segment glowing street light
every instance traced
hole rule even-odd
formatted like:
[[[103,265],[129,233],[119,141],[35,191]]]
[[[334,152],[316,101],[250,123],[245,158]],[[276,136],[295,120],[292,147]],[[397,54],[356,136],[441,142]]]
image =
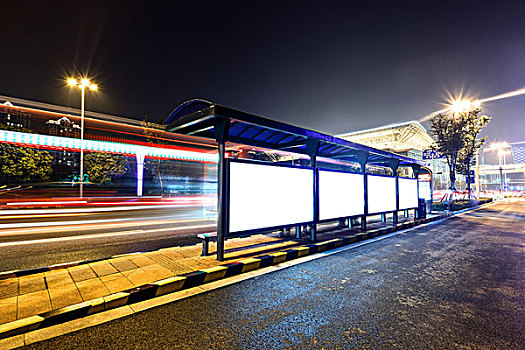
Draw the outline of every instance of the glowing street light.
[[[481,104],[481,101],[473,101],[466,99],[455,99],[457,100],[452,100],[449,106],[448,110],[449,110],[453,113],[454,117],[458,114],[465,113],[466,113],[474,109],[480,108]]]
[[[79,194],[82,199],[83,193],[84,171],[83,167],[84,143],[84,124],[85,102],[85,91],[88,87],[91,91],[95,91],[99,88],[97,85],[92,83],[86,78],[81,78],[79,82],[76,78],[68,78],[67,81],[68,85],[72,87],[78,87],[81,91],[81,136],[80,149],[81,153],[80,160],[80,183]]]

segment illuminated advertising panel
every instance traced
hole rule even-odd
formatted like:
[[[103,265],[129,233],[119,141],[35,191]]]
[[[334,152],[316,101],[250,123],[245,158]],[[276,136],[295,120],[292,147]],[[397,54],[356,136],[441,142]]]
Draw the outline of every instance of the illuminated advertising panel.
[[[231,232],[236,232],[309,222],[313,221],[313,170],[306,169],[230,161],[230,216],[229,223]]]
[[[425,181],[420,181],[418,182],[419,188],[419,198],[426,199],[424,200],[429,201],[432,199],[431,192],[431,182]]]
[[[396,177],[390,177],[367,175],[367,187],[368,209],[368,213],[371,214],[392,211],[396,210]]]
[[[331,171],[323,171],[319,170],[319,216],[320,220],[326,220],[330,219],[360,215],[364,215],[364,182],[363,175],[359,174],[335,172]]]
[[[399,178],[399,209],[401,210],[410,208],[414,208],[418,207],[418,183],[417,179]]]

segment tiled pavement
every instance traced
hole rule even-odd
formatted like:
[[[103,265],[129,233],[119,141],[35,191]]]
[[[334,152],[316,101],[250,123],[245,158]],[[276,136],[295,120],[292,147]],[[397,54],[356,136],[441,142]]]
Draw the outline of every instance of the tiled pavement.
[[[21,277],[17,277],[0,280],[0,324],[5,323],[71,305],[98,298],[145,284],[182,274],[217,266],[224,263],[216,260],[214,255],[206,257],[200,257],[202,248],[201,243],[193,246],[167,248],[152,252],[131,254],[83,265],[39,273]],[[261,235],[256,235],[250,237],[229,239],[227,245],[228,250],[225,255],[225,261],[233,261],[237,256],[256,255],[269,250],[277,250],[299,244],[292,240],[284,241],[276,237]],[[214,251],[215,243],[210,243],[210,250]],[[240,247],[249,247],[242,250],[234,250]]]

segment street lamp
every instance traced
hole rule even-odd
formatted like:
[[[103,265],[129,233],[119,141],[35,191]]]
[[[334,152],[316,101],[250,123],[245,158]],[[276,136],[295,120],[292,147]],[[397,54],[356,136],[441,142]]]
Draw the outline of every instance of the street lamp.
[[[458,114],[469,112],[470,110],[480,108],[482,102],[478,101],[473,101],[466,99],[457,99],[451,101],[448,110],[452,111],[454,118]]]
[[[504,187],[503,182],[503,176],[502,157],[503,159],[503,165],[507,164],[506,163],[506,154],[512,153],[507,150],[505,150],[511,146],[506,142],[496,142],[491,144],[489,150],[498,152],[498,158],[500,177],[500,192],[503,196]]]
[[[67,81],[69,86],[74,87],[78,87],[81,91],[81,135],[80,150],[81,154],[80,159],[80,183],[79,194],[82,199],[83,193],[84,171],[83,167],[84,143],[84,124],[85,102],[85,91],[87,87],[90,91],[95,91],[98,89],[97,85],[92,83],[86,78],[82,78],[78,81],[77,79],[73,78],[69,78]]]

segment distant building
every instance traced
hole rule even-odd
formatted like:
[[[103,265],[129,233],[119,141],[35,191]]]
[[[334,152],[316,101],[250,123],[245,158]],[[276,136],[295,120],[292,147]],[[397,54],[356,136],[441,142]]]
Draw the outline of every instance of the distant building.
[[[67,117],[63,117],[57,120],[49,120],[46,124],[47,128],[47,132],[49,135],[73,138],[80,138],[81,127],[73,122],[71,122]]]
[[[57,136],[72,138],[80,138],[80,126],[71,121],[65,116],[57,120],[50,120],[46,122],[47,130],[48,135]],[[52,165],[77,168],[79,165],[79,154],[70,150],[57,150],[51,152],[53,156]]]
[[[17,128],[21,128],[30,129],[31,125],[31,119],[30,114],[26,112],[20,111],[16,108],[9,101],[5,101],[7,102],[0,104],[0,123],[9,126]]]
[[[421,160],[423,151],[430,148],[435,143],[432,137],[427,131],[418,121],[410,121],[396,124],[395,124],[337,135],[337,137],[379,149],[395,153],[412,158]],[[443,159],[435,159],[433,160],[427,160],[434,175],[433,189],[448,189],[448,167]]]

